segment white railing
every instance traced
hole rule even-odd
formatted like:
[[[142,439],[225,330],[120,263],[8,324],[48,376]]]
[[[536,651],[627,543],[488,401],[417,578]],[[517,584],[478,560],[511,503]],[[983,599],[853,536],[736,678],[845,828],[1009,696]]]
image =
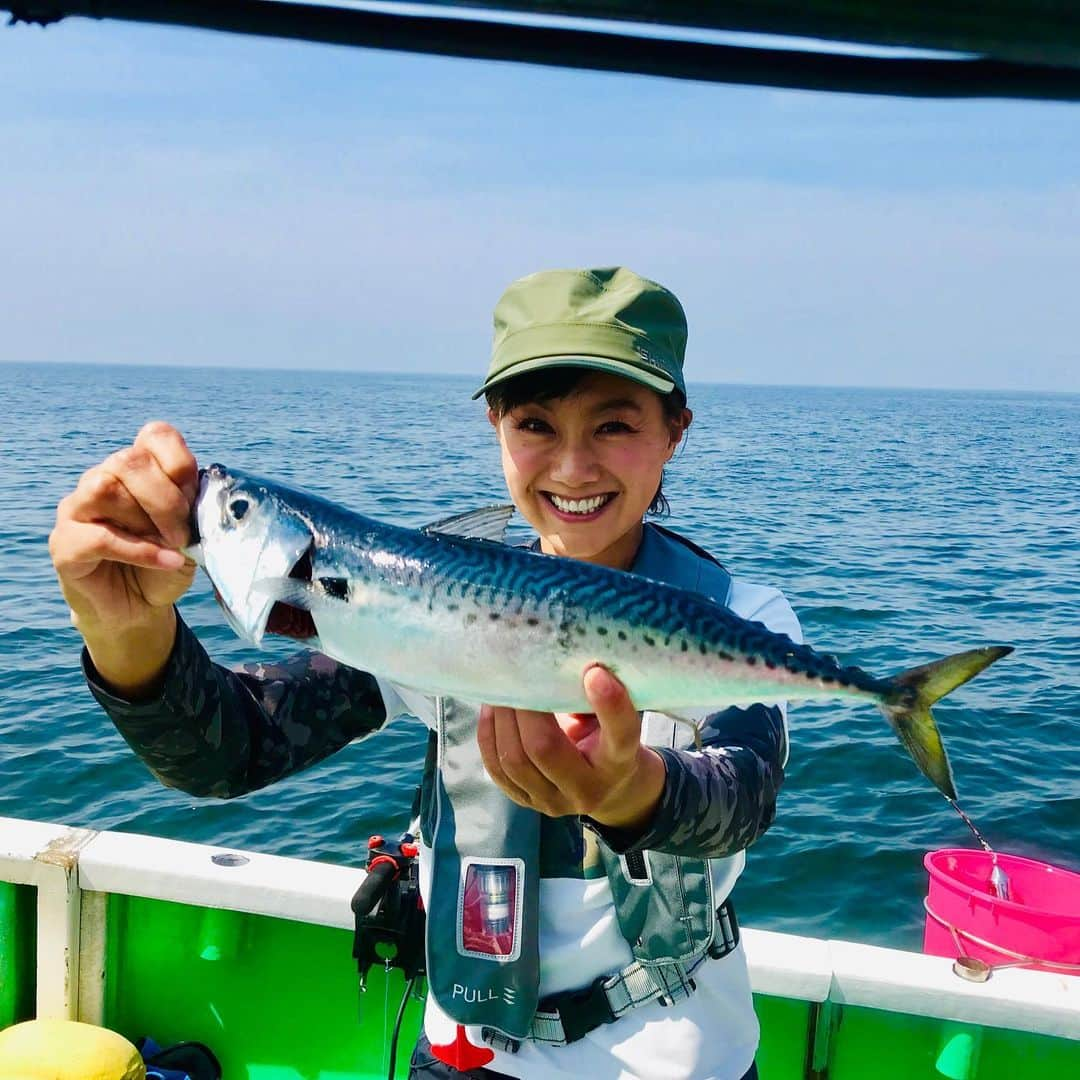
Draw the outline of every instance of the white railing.
[[[360,869],[131,834],[87,830],[0,817],[0,880],[34,886],[37,891],[37,1015],[101,1022],[105,955],[105,894],[113,893],[244,912],[342,928],[352,928],[351,898],[365,873]],[[950,960],[897,950],[744,928],[743,935],[755,992],[815,1003],[857,1006],[1080,1040],[1080,977],[1019,969],[998,970],[987,983],[973,984],[954,975]]]

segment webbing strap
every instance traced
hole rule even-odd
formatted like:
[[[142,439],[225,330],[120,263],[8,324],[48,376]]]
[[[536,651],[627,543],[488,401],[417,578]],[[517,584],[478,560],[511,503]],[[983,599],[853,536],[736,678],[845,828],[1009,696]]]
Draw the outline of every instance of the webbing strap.
[[[566,1000],[559,1002],[554,1010],[548,1012],[543,1001],[533,1019],[530,1036],[535,1041],[553,1045],[563,1045],[578,1040],[600,1023],[589,1023],[596,1011],[589,1008],[590,998],[604,1000],[609,1015],[599,1022],[613,1022],[630,1010],[657,1000],[666,1005],[689,996],[696,989],[690,974],[705,959],[704,955],[688,967],[674,962],[646,966],[636,961],[612,976],[597,982],[576,1001]]]
[[[669,961],[645,964],[637,960],[611,976],[599,978],[583,989],[553,995],[541,1001],[533,1018],[528,1038],[547,1045],[566,1045],[576,1041],[602,1024],[614,1022],[632,1009],[657,1001],[666,1006],[689,996],[697,989],[691,973],[706,959],[726,956],[738,946],[740,935],[732,904],[727,900],[717,911],[717,934],[711,947],[688,964]],[[483,1040],[503,1052],[516,1052],[521,1042],[490,1028],[484,1028]]]

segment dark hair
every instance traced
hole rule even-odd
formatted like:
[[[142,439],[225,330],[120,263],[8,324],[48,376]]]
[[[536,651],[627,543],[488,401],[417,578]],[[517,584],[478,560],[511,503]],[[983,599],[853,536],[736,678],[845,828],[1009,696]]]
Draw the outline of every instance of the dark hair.
[[[559,367],[523,374],[501,381],[484,392],[488,406],[499,418],[516,408],[531,403],[543,403],[572,396],[591,372],[591,368]],[[680,391],[674,390],[667,394],[655,392],[661,402],[665,419],[669,421],[680,420],[687,402]],[[661,481],[646,513],[657,516],[667,516],[670,512],[670,506],[663,492],[663,473]]]

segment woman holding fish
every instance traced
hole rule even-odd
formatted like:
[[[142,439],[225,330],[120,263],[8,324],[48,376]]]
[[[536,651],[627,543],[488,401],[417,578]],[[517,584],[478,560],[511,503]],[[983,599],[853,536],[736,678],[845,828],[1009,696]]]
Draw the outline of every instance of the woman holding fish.
[[[643,519],[662,504],[661,475],[691,421],[682,373],[687,323],[671,292],[623,268],[539,273],[512,284],[495,309],[495,351],[484,387],[511,498],[539,535],[534,549],[555,561],[491,544],[490,517],[467,514],[416,533],[380,525],[309,496],[215,466],[201,472],[179,433],[164,423],[147,424],[133,444],[89,471],[59,507],[50,549],[74,623],[85,639],[84,668],[92,691],[124,736],[163,782],[195,794],[230,798],[272,783],[402,716],[419,717],[431,730],[420,820],[421,884],[427,912],[428,993],[424,1037],[413,1056],[413,1076],[753,1077],[757,1036],[748,976],[729,895],[749,846],[771,823],[788,750],[783,698],[848,693],[878,702],[932,779],[948,794],[952,783],[927,704],[1002,653],[964,654],[963,670],[882,682],[804,648],[792,609],[776,590],[732,580],[721,565],[686,540]],[[255,665],[235,674],[213,664],[173,609],[196,570],[181,548],[203,560],[233,627],[256,643],[266,631],[291,634],[319,648],[283,665]],[[707,663],[734,691],[699,700],[693,679]]]

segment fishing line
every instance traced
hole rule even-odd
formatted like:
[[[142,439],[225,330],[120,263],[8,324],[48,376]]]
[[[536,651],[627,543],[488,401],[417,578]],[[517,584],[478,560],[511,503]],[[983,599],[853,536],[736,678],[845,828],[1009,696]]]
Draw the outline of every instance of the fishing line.
[[[383,1051],[383,1061],[386,1061],[388,1011],[389,999],[389,977],[390,967],[387,962],[384,972],[384,1004],[382,1012],[383,1020],[383,1035],[382,1039]],[[388,1077],[392,1080],[394,1069],[394,1056],[393,1048],[391,1048],[390,1057],[390,1064],[388,1073]]]
[[[955,800],[951,799],[946,799],[973,833],[976,839],[986,852],[993,856],[996,864],[996,853],[985,839],[972,821]]]
[[[969,828],[982,848],[990,855],[992,868],[990,880],[991,888],[998,899],[1010,899],[1010,885],[1008,877],[998,864],[998,853],[992,848],[972,821],[955,800],[946,797],[949,803]]]
[[[399,1006],[390,1043],[389,1069],[387,1074],[388,1080],[393,1080],[395,1070],[398,1040],[405,1010],[417,977],[415,975],[407,981]],[[385,1044],[385,1029],[384,1031],[384,1046]]]

